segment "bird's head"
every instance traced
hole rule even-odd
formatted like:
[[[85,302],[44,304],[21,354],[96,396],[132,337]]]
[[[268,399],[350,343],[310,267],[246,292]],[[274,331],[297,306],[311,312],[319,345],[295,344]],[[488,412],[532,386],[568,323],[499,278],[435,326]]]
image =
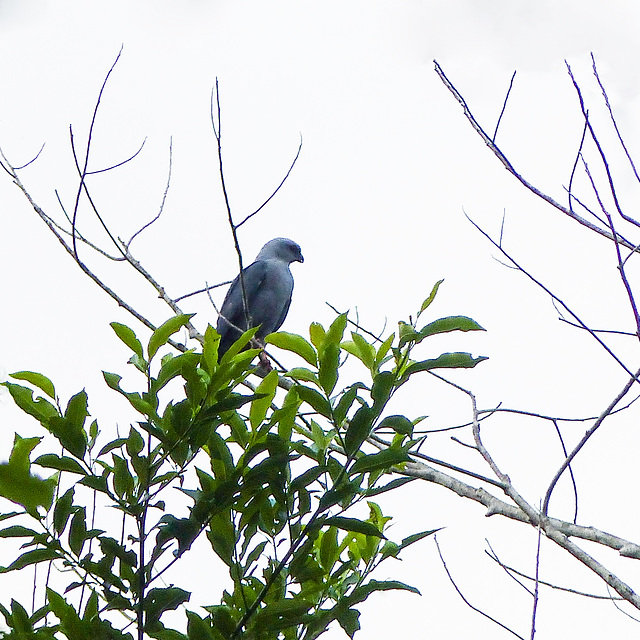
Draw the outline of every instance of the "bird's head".
[[[292,240],[285,238],[275,238],[266,243],[262,248],[257,256],[256,261],[261,260],[280,260],[289,264],[295,261],[304,262],[300,246]]]

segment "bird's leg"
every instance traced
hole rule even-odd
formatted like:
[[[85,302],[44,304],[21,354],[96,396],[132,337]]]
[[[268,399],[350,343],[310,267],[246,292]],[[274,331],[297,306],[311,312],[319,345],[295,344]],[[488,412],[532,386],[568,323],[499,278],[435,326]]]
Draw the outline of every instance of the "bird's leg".
[[[261,351],[259,355],[259,359],[260,365],[266,372],[268,372],[272,370],[272,366],[270,361],[268,357],[264,351]]]

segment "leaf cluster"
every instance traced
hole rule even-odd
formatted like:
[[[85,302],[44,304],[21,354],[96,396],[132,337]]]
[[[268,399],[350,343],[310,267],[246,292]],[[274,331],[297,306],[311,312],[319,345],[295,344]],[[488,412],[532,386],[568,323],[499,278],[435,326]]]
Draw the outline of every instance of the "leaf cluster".
[[[415,421],[387,409],[394,393],[416,373],[442,367],[471,367],[483,360],[464,353],[448,353],[426,360],[414,360],[411,351],[425,339],[439,333],[482,329],[463,315],[437,320],[418,329],[415,323],[400,323],[398,333],[376,341],[356,330],[345,339],[348,317],[342,313],[326,328],[314,322],[307,338],[283,332],[270,335],[266,341],[294,354],[304,362],[285,373],[294,383],[281,392],[278,372],[270,371],[255,388],[248,381],[258,349],[247,348],[256,329],[247,332],[219,359],[219,334],[208,326],[200,353],[192,350],[176,355],[168,347],[171,336],[191,321],[191,315],[176,315],[152,333],[145,347],[132,328],[115,322],[110,326],[131,352],[130,362],[141,380],[137,390],[126,389],[119,374],[103,372],[107,387],[126,400],[139,417],[124,436],[110,438],[90,415],[87,394],[80,390],[61,408],[52,382],[40,373],[18,372],[5,384],[19,408],[37,420],[61,447],[61,454],[47,450],[31,461],[31,454],[47,440],[16,435],[9,461],[0,465],[0,494],[22,509],[0,515],[15,522],[0,531],[0,537],[25,540],[18,556],[0,571],[8,572],[43,563],[54,564],[69,577],[62,595],[47,585],[45,604],[31,615],[16,600],[0,605],[11,638],[132,638],[130,623],[142,634],[159,639],[318,638],[335,620],[351,638],[360,626],[357,605],[375,592],[395,589],[418,591],[398,581],[373,579],[375,568],[434,531],[421,532],[396,543],[386,538],[389,519],[371,497],[400,487],[409,479],[389,475],[411,459]],[[228,573],[228,587],[213,601],[189,605],[191,590],[162,582],[161,578],[202,536]],[[345,357],[354,357],[366,367],[367,379],[339,387]],[[181,631],[166,626],[165,613],[179,608],[185,611],[186,625]],[[99,523],[90,507],[92,499],[109,506],[118,517]],[[395,434],[390,446],[374,448],[370,437],[382,429]],[[418,319],[437,294],[438,282],[416,315]],[[54,472],[46,478],[33,470],[33,465]],[[168,509],[181,496],[181,507]]]

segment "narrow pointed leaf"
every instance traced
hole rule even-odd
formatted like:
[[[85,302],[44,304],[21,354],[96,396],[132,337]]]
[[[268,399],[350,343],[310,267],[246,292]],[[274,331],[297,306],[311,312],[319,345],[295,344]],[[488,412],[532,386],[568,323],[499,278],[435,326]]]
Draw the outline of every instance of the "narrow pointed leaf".
[[[154,357],[160,347],[167,343],[170,337],[186,325],[195,314],[179,314],[168,320],[155,330],[150,339],[148,345],[148,356],[150,361]]]
[[[441,280],[437,281],[433,287],[431,292],[427,298],[423,302],[419,311],[418,316],[425,310],[428,308],[435,298],[438,291],[439,287],[443,282],[445,280],[441,279]]]
[[[322,525],[328,525],[336,527],[340,529],[370,536],[374,536],[379,538],[386,539],[384,535],[375,525],[370,522],[362,521],[354,518],[339,516],[335,516],[325,519]]]
[[[363,456],[356,460],[349,470],[350,475],[382,469],[388,469],[404,462],[410,461],[410,457],[404,449],[387,448],[377,453]]]

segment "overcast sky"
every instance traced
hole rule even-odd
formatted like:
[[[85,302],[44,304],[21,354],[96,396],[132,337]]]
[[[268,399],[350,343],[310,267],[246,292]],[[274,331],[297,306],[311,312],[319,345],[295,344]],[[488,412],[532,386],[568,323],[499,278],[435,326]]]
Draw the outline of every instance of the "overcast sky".
[[[54,191],[72,208],[75,185],[68,126],[84,141],[99,88],[122,45],[123,51],[104,94],[94,134],[93,169],[114,165],[147,143],[135,162],[94,178],[93,191],[114,234],[127,238],[157,213],[166,181],[170,138],[173,151],[173,177],[162,219],[132,245],[133,252],[174,297],[235,276],[237,265],[220,190],[209,100],[216,77],[220,87],[225,170],[233,210],[239,218],[256,209],[281,180],[303,139],[301,157],[282,191],[240,233],[247,262],[270,237],[287,236],[301,244],[306,263],[292,265],[297,287],[284,329],[304,334],[312,320],[328,324],[335,315],[324,302],[359,313],[360,321],[375,332],[415,313],[437,279],[446,278],[432,313],[471,315],[487,329],[486,335],[448,335],[437,343],[439,350],[468,350],[491,359],[455,379],[477,392],[480,406],[507,406],[565,415],[597,415],[618,390],[624,377],[585,336],[560,323],[550,300],[522,276],[495,261],[496,252],[465,218],[464,212],[496,236],[505,213],[504,242],[511,252],[561,296],[569,298],[594,324],[634,329],[619,290],[610,286],[615,267],[605,242],[591,236],[527,193],[504,169],[470,127],[457,103],[433,71],[435,58],[488,130],[493,131],[513,72],[518,73],[496,140],[526,178],[562,202],[582,130],[579,107],[564,63],[570,62],[596,118],[602,118],[599,90],[590,73],[592,51],[630,149],[640,144],[640,6],[632,0],[600,2],[432,0],[289,2],[163,2],[0,0],[0,147],[15,166],[30,160],[46,142],[39,160],[22,173],[25,186],[51,215],[61,215]],[[7,372],[29,368],[51,376],[63,400],[86,386],[94,415],[105,416],[105,431],[120,419],[105,391],[100,370],[121,371],[128,356],[107,326],[112,320],[136,324],[77,269],[7,177],[0,176],[0,263],[4,312],[0,316],[0,364]],[[450,566],[470,600],[526,635],[531,604],[518,587],[483,557],[485,537],[523,570],[532,571],[536,540],[524,527],[484,518],[481,507],[465,504],[439,488],[415,484],[386,508],[398,519],[396,538],[418,530],[445,527],[439,539]],[[432,543],[415,548],[393,576],[417,585],[424,598],[405,594],[376,596],[363,609],[361,640],[400,636],[500,638],[508,635],[464,606],[447,580]],[[629,637],[638,627],[607,604],[585,603],[574,597],[546,594],[539,611],[539,637]],[[486,435],[506,466],[536,502],[552,467],[537,424],[504,421]],[[595,498],[586,504],[583,521],[637,539],[638,513],[624,515],[587,465],[581,480]],[[468,402],[429,383],[405,397],[407,415],[429,414],[431,428],[468,419]],[[131,270],[97,262],[96,266],[127,299],[161,322],[170,315]],[[0,406],[3,442],[38,431],[6,402]],[[602,585],[568,561],[558,579],[575,587],[607,594]],[[590,459],[590,465],[630,463],[638,439],[621,430],[628,446]],[[216,317],[207,299],[185,302],[201,330]],[[619,189],[628,204],[638,201],[631,178],[621,171]],[[542,565],[551,571],[560,556],[549,546]],[[103,237],[85,208],[79,222]],[[443,443],[441,452],[453,460],[460,450]]]

